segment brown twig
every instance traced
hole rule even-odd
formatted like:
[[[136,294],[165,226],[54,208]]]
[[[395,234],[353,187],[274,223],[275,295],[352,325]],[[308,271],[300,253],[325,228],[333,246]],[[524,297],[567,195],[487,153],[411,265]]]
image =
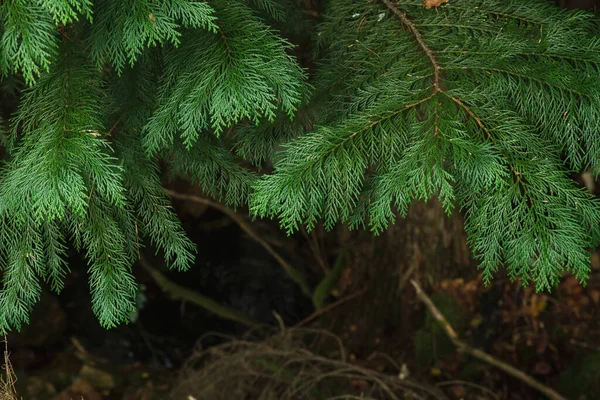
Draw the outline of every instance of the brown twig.
[[[221,344],[195,352],[182,368],[185,372],[178,384],[174,385],[171,393],[174,398],[187,398],[191,396],[197,399],[230,399],[235,392],[235,398],[272,398],[282,400],[289,400],[302,398],[321,399],[354,399],[377,398],[382,400],[419,399],[432,399],[449,400],[439,388],[419,383],[411,379],[400,379],[395,375],[386,374],[347,362],[343,356],[339,359],[332,352],[327,356],[320,354],[319,350],[326,350],[319,345],[325,340],[334,339],[340,346],[339,352],[344,353],[340,338],[326,331],[310,329],[288,329],[285,341],[277,333],[261,341],[248,335],[250,339],[232,339]],[[364,383],[364,387],[359,391],[353,388],[353,382]],[[327,395],[319,391],[327,387]],[[336,392],[329,392],[332,387]]]
[[[446,334],[460,351],[468,354],[488,364],[496,367],[542,393],[551,400],[567,400],[557,392],[545,385],[539,382],[527,374],[504,362],[499,360],[480,350],[472,347],[461,341],[456,332],[450,324],[415,280],[411,280],[411,283],[414,287],[419,298],[426,306],[433,316],[440,324],[443,328]]]
[[[105,364],[109,364],[109,360],[91,354],[76,337],[71,337],[70,340],[75,350],[74,354],[76,358],[87,364],[94,366],[98,362]]]
[[[366,292],[368,288],[365,288],[358,291],[340,299],[316,311],[301,321],[294,325],[294,328],[298,328],[303,326],[320,316],[341,305],[353,299],[362,295]]]
[[[165,192],[170,196],[178,199],[196,202],[202,204],[207,205],[220,211],[236,222],[243,231],[266,250],[280,265],[292,280],[298,284],[306,296],[310,298],[312,295],[312,291],[303,274],[291,265],[280,255],[275,251],[271,245],[256,233],[249,223],[246,222],[244,218],[229,208],[213,200],[193,195],[185,194],[166,189]]]
[[[490,132],[485,126],[479,117],[460,99],[446,92],[441,92],[448,97],[467,113],[476,123],[480,129],[482,129],[486,135],[490,139],[494,139]]]
[[[122,116],[120,117],[119,117],[109,130],[106,135],[107,136],[111,136],[114,132],[118,126],[121,122],[123,118],[123,116]]]
[[[385,5],[400,19],[401,23],[409,29],[415,38],[415,39],[431,63],[434,70],[434,77],[433,82],[434,90],[434,94],[440,91],[439,80],[439,72],[441,68],[434,55],[432,50],[426,43],[416,26],[407,17],[405,12],[401,10],[390,0],[382,0]]]
[[[304,227],[305,226],[301,226],[300,230],[302,234],[306,240],[314,257],[321,268],[324,275],[326,275],[330,272],[330,268],[325,259],[317,241],[315,235],[315,230],[311,231],[310,236]]]

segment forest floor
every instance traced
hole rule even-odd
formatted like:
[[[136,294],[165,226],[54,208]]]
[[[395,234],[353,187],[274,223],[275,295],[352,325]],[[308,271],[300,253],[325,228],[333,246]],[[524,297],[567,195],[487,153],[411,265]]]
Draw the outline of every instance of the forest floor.
[[[144,286],[145,306],[131,324],[107,331],[100,327],[90,311],[85,270],[75,268],[61,296],[46,294],[32,317],[32,323],[19,334],[9,334],[7,348],[16,380],[15,387],[19,398],[30,400],[108,399],[131,400],[156,400],[172,398],[173,389],[182,381],[182,367],[194,351],[194,345],[200,337],[213,330],[220,334],[202,342],[206,348],[227,343],[225,336],[240,337],[246,329],[233,322],[221,320],[192,305],[165,296],[144,272],[138,277]],[[426,283],[426,291],[462,341],[510,365],[541,383],[560,392],[567,399],[597,399],[600,392],[600,254],[594,254],[592,275],[585,287],[570,275],[551,293],[540,293],[499,276],[487,288],[479,277],[426,279],[426,274],[414,274]],[[335,293],[344,305],[305,319],[311,313],[302,307],[288,322],[273,320],[274,329],[284,329],[303,320],[302,326],[331,330],[341,339],[348,364],[388,376],[409,376],[413,380],[440,390],[449,399],[495,400],[500,399],[529,400],[545,398],[535,390],[501,370],[458,351],[443,329],[432,317],[408,284],[403,288],[401,310],[397,315],[378,315],[375,310],[386,309],[370,293],[378,293],[374,286],[344,301],[341,294]],[[368,384],[362,379],[350,379],[348,390],[368,390]],[[180,282],[188,283],[216,277],[179,275]],[[221,288],[212,293],[225,303],[236,304]],[[254,307],[267,307],[271,303],[259,302]],[[190,393],[185,400],[201,400]],[[232,238],[232,232],[224,228],[226,237]],[[208,290],[206,284],[191,289]],[[239,234],[236,240],[246,240]]]

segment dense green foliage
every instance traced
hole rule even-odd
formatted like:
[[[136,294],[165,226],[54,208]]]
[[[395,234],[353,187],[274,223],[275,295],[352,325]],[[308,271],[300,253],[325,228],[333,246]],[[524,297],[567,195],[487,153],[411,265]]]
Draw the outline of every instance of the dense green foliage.
[[[87,256],[94,311],[106,328],[126,320],[135,303],[136,285],[131,270],[144,238],[163,253],[168,265],[184,270],[194,262],[194,244],[187,238],[161,186],[161,161],[170,175],[190,179],[207,193],[231,206],[248,205],[253,215],[278,217],[288,233],[323,222],[328,229],[340,223],[382,231],[416,199],[439,198],[448,213],[458,206],[464,211],[471,248],[480,260],[486,282],[504,264],[512,275],[543,289],[555,285],[563,271],[570,271],[584,282],[589,272],[589,250],[600,238],[600,204],[571,180],[569,172],[591,169],[596,177],[600,171],[600,29],[590,13],[561,11],[541,0],[454,0],[427,10],[420,1],[368,0],[361,1],[329,0],[316,39],[318,69],[309,80],[292,55],[292,46],[271,24],[286,27],[303,18],[297,3],[280,0],[85,0],[7,0],[0,3],[0,72],[6,80],[23,80],[18,109],[0,129],[8,155],[0,177],[0,259],[4,283],[0,293],[0,330],[19,328],[39,298],[43,279],[59,291],[68,270],[66,252],[71,244]],[[266,162],[274,164],[273,173],[262,173]]]

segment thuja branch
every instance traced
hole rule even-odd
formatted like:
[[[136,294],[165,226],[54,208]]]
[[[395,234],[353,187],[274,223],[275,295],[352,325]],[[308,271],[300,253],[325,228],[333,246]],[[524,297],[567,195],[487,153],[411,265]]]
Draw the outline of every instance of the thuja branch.
[[[433,92],[426,100],[431,99],[436,93],[442,93],[448,97],[460,107],[468,113],[470,117],[474,119],[478,126],[484,130],[489,139],[491,136],[488,130],[486,129],[481,121],[465,103],[460,99],[442,90],[440,86],[440,72],[443,68],[436,59],[432,49],[428,46],[416,25],[409,19],[404,11],[400,9],[389,0],[382,0],[385,5],[399,18],[402,24],[408,28],[415,38],[416,41],[430,62],[434,71],[433,80]]]
[[[441,66],[437,60],[432,49],[427,44],[415,24],[409,19],[404,11],[400,9],[390,0],[382,0],[385,5],[398,17],[403,25],[406,26],[413,35],[417,43],[429,60],[434,70],[433,81],[433,90],[431,94],[423,100],[416,104],[430,100],[438,93],[443,94],[455,103],[458,107],[463,109],[475,122],[480,129],[484,132],[488,139],[494,141],[493,137],[482,121],[464,101],[457,97],[441,89],[440,82],[440,75],[439,71],[446,68]],[[520,174],[515,169],[512,165],[509,166],[519,182],[521,182]],[[433,135],[437,136],[438,132],[437,117]],[[582,96],[586,95],[569,89],[563,89],[569,91],[574,92]],[[507,71],[501,71],[522,77],[524,76]],[[527,78],[544,83],[537,79],[532,77]],[[499,71],[501,70],[493,68],[490,70]],[[459,67],[465,69],[471,67]],[[436,106],[436,118],[437,116],[437,104]]]

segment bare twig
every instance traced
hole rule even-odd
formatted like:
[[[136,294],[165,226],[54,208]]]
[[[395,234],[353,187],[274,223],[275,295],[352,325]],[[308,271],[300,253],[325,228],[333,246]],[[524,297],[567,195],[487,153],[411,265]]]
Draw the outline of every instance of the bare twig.
[[[246,220],[234,211],[227,207],[213,200],[193,195],[185,194],[166,189],[165,192],[172,197],[178,199],[196,202],[202,204],[207,205],[220,211],[229,217],[240,226],[243,231],[266,250],[280,265],[291,279],[299,285],[305,295],[310,298],[312,295],[312,291],[303,274],[291,265],[280,255],[275,251],[271,245],[258,235]]]
[[[551,400],[567,400],[557,392],[545,385],[539,382],[527,374],[504,362],[499,360],[480,350],[472,347],[460,340],[456,332],[450,324],[437,308],[432,301],[422,289],[415,280],[411,280],[411,283],[414,287],[419,298],[426,306],[434,317],[440,324],[443,328],[446,334],[460,351],[468,354],[486,363],[496,367],[542,393]]]
[[[385,353],[376,351],[372,353],[371,353],[367,359],[368,361],[375,359],[379,357],[384,359],[390,363],[395,368],[398,373],[401,373],[402,369],[402,367],[389,355]]]
[[[302,234],[305,238],[312,252],[314,257],[321,268],[321,269],[326,276],[330,271],[329,265],[327,263],[324,257],[323,258],[323,253],[319,247],[319,244],[315,236],[315,230],[311,231],[310,236],[304,227],[305,226],[301,226],[300,230]]]
[[[571,340],[570,338],[570,343],[575,346],[594,351],[596,351],[596,352],[600,351],[600,346],[597,346],[591,345],[585,342],[577,340],[573,338]]]
[[[303,326],[320,316],[341,305],[353,299],[362,295],[366,292],[368,288],[364,288],[354,293],[340,299],[326,306],[321,309],[316,311],[301,321],[294,325],[294,328],[298,328]]]
[[[74,355],[79,359],[85,363],[94,366],[98,362],[103,363],[108,365],[109,361],[105,359],[91,354],[75,336],[70,338],[71,343],[75,349]]]
[[[417,267],[417,263],[412,263],[402,276],[399,283],[398,288],[398,292],[403,292],[406,284],[411,275],[413,274]]]
[[[322,308],[325,301],[334,287],[339,281],[343,269],[345,264],[344,249],[342,249],[338,255],[334,267],[330,271],[315,288],[313,294],[312,299],[314,307],[318,310]]]
[[[400,379],[395,375],[386,374],[368,369],[344,360],[339,360],[332,354],[325,356],[316,352],[322,347],[309,344],[314,336],[323,339],[335,338],[338,343],[339,338],[329,332],[310,329],[288,329],[285,342],[276,333],[264,340],[244,340],[234,339],[195,353],[182,368],[182,379],[174,387],[172,393],[174,398],[186,398],[190,395],[197,399],[226,400],[233,398],[266,398],[283,400],[302,399],[373,399],[390,400],[409,399],[418,400],[433,399],[448,400],[441,390],[435,387],[418,383],[410,379]],[[353,382],[365,383],[364,389],[354,387]],[[321,393],[324,388],[327,392]]]

